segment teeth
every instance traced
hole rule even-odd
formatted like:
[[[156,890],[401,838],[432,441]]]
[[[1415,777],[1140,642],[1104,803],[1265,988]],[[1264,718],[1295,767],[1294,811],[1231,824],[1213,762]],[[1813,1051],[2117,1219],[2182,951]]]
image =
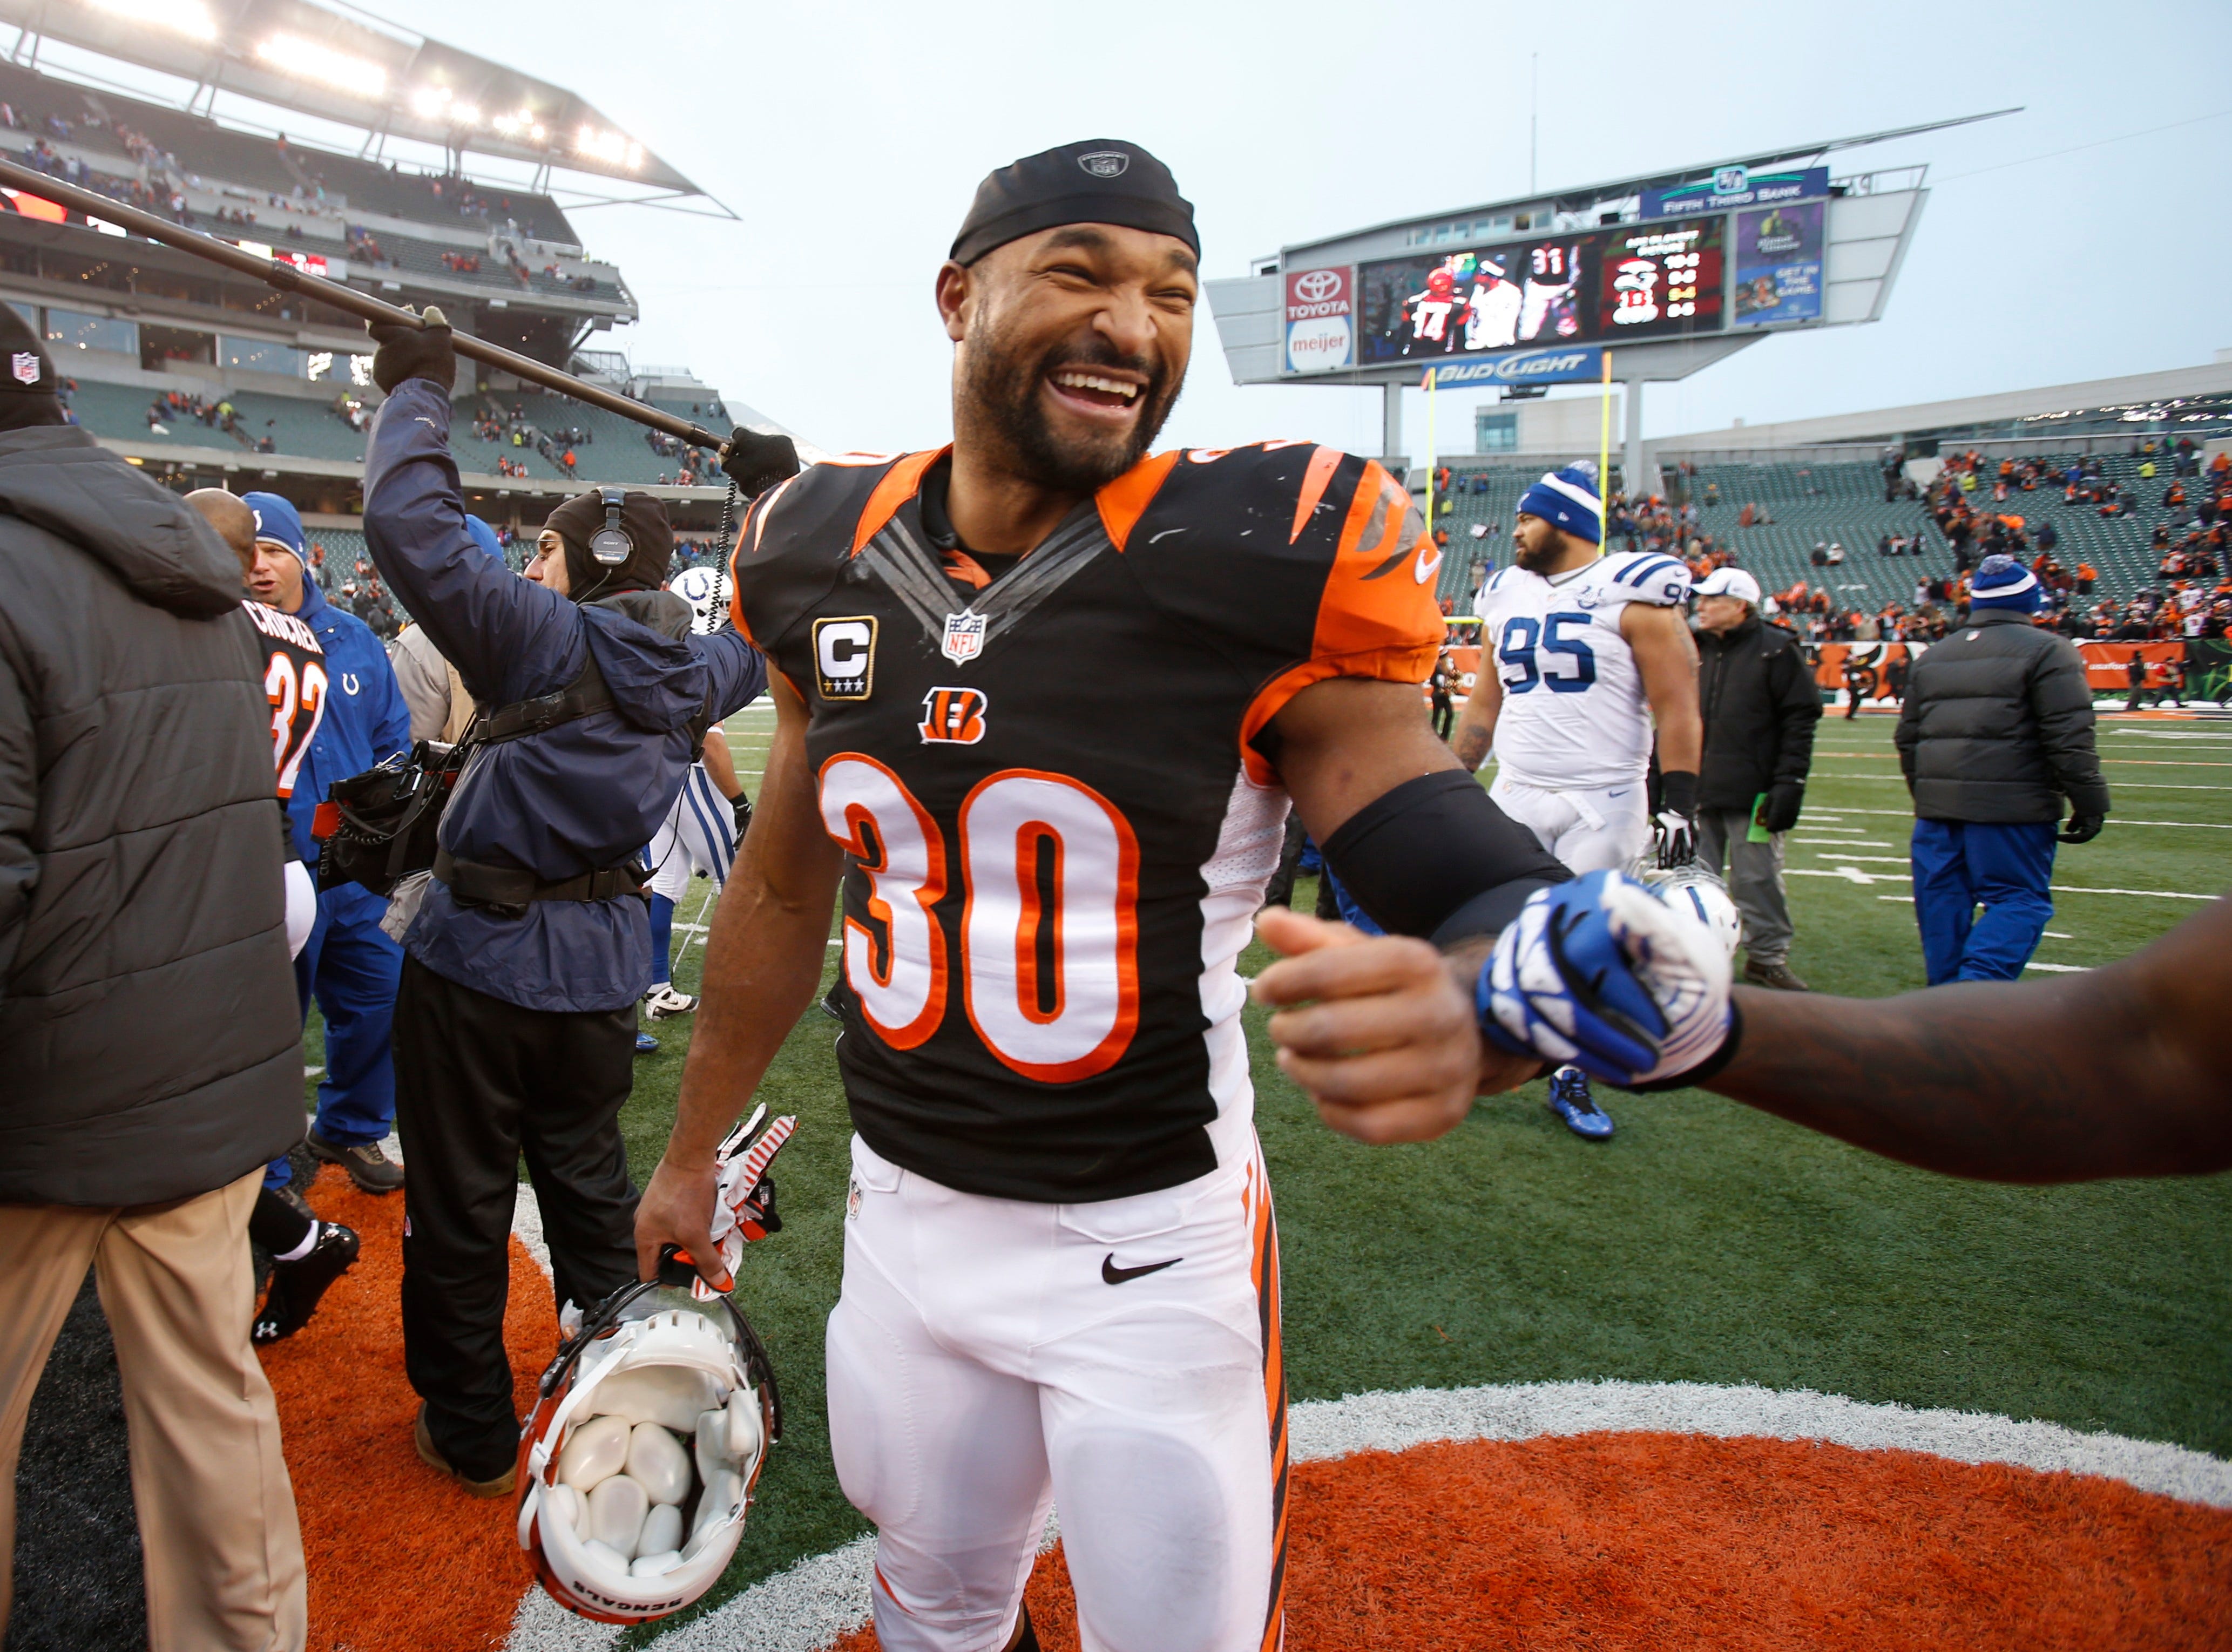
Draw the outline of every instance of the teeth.
[[[1137,385],[1076,372],[1065,372],[1057,374],[1055,382],[1066,387],[1085,389],[1119,395],[1128,400],[1136,397],[1139,388]]]

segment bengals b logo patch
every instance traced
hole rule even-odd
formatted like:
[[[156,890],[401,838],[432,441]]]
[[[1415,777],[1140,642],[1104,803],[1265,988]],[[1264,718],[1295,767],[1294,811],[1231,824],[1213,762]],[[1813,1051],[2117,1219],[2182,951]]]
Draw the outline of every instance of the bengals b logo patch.
[[[924,743],[948,742],[973,745],[983,739],[989,700],[982,690],[968,687],[934,687],[925,696],[920,734]]]

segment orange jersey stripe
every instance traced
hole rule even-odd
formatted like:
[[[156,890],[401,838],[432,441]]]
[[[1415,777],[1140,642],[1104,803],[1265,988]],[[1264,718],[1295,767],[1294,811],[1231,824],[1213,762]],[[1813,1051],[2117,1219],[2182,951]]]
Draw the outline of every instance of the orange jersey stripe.
[[[940,448],[902,456],[877,483],[856,527],[851,553],[856,555],[889,521],[901,505],[918,489],[923,476],[934,463],[951,450],[951,444]]]
[[[1148,458],[1100,490],[1096,502],[1106,531],[1119,553],[1126,548],[1128,537],[1180,458],[1180,453],[1175,450]]]
[[[1339,450],[1320,445],[1314,450],[1305,472],[1290,534],[1289,544],[1298,540],[1322,499],[1325,491],[1344,456]]]

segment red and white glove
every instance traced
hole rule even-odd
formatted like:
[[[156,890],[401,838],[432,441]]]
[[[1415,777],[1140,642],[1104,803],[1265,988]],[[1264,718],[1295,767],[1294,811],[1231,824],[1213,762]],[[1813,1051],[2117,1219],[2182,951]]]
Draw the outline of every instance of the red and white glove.
[[[718,1152],[719,1173],[716,1207],[710,1230],[723,1272],[734,1279],[744,1246],[780,1230],[782,1223],[775,1211],[775,1187],[767,1172],[773,1160],[797,1127],[795,1116],[780,1116],[760,1128],[768,1113],[763,1103],[723,1141]],[[691,1281],[692,1297],[700,1301],[712,1301],[719,1293],[700,1276]]]

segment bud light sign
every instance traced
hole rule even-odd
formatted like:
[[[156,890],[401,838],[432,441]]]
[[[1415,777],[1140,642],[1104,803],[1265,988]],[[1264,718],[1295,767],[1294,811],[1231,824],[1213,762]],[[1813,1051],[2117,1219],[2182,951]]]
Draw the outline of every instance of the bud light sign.
[[[1288,272],[1285,275],[1285,369],[1290,373],[1309,373],[1348,367],[1354,360],[1354,274],[1353,267],[1336,267]]]
[[[1602,377],[1605,353],[1600,347],[1578,347],[1529,351],[1484,359],[1463,360],[1436,366],[1427,371],[1437,388],[1454,388],[1461,385],[1528,385],[1595,381]]]

